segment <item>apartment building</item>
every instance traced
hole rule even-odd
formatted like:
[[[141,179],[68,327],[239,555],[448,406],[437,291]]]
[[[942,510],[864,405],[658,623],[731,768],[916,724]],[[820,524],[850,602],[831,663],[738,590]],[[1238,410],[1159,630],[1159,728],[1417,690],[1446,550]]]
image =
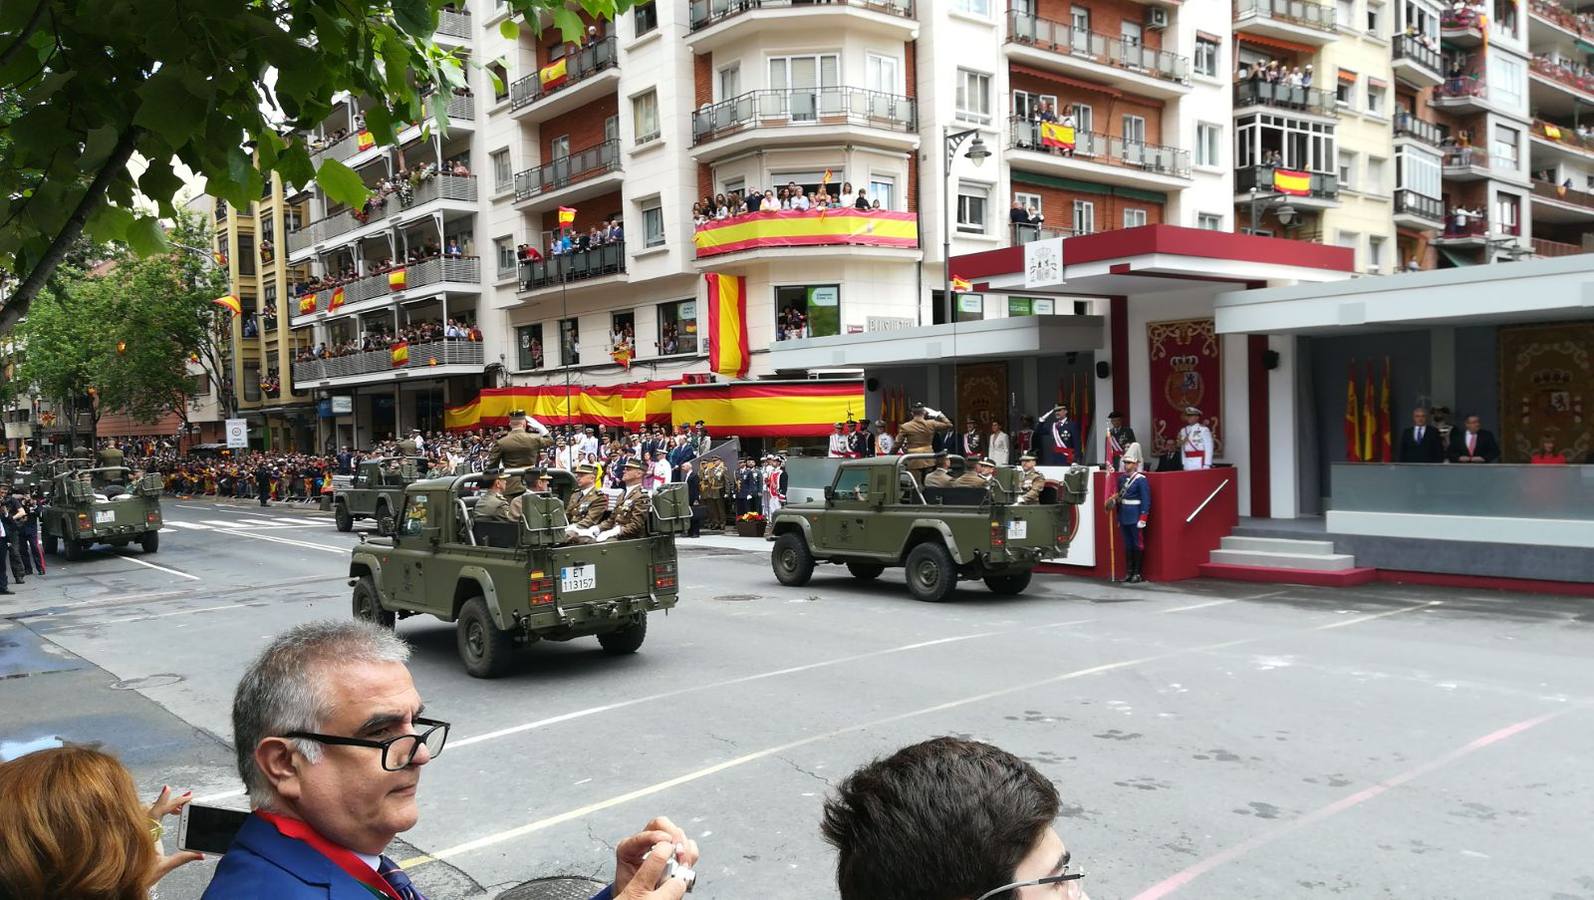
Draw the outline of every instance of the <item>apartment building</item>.
[[[1589,237],[1594,231],[1594,129],[1590,128],[1594,103],[1594,74],[1587,65],[1590,47],[1594,45],[1594,17],[1548,0],[1530,0],[1527,10],[1527,30],[1530,53],[1528,64],[1528,102],[1532,119],[1526,132],[1528,168],[1531,179],[1530,213],[1524,234],[1531,236],[1533,252],[1543,257],[1588,252],[1594,245]]]

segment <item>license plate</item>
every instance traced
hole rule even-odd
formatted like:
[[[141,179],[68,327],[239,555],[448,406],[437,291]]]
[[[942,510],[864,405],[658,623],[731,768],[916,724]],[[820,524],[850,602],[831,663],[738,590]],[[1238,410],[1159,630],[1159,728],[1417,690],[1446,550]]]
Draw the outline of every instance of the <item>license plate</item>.
[[[595,563],[561,568],[560,575],[560,592],[572,592],[595,589],[596,584],[596,568]]]
[[[1012,520],[1008,523],[1007,530],[1007,536],[1009,540],[1022,540],[1027,538],[1027,520]]]
[[[113,523],[115,520],[115,510],[107,510],[105,511],[96,511],[94,520],[96,524],[102,524]]]

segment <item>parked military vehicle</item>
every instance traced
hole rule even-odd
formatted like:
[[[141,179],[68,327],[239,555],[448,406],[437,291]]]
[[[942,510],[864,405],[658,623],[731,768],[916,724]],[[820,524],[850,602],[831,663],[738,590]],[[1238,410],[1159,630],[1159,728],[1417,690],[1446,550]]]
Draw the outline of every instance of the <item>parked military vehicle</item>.
[[[635,653],[645,639],[648,613],[676,606],[679,587],[675,536],[690,528],[691,513],[685,484],[669,484],[653,494],[648,533],[641,538],[566,545],[565,501],[575,487],[575,478],[566,470],[518,469],[504,471],[533,484],[540,473],[550,475],[551,491],[524,494],[519,521],[476,519],[473,506],[488,486],[487,476],[477,473],[416,481],[404,488],[399,523],[392,538],[367,539],[353,549],[349,572],[354,616],[393,628],[398,618],[426,614],[456,624],[458,652],[471,676],[490,678],[506,673],[516,648],[541,640],[564,641],[593,635],[609,654]]]
[[[424,460],[419,457],[392,456],[366,460],[359,464],[354,475],[346,479],[335,477],[333,504],[337,531],[350,532],[356,520],[375,519],[380,535],[392,535],[399,511],[403,508],[405,487],[419,479]]]
[[[132,470],[124,466],[74,468],[59,462],[51,479],[47,505],[40,509],[40,536],[46,553],[61,552],[68,561],[76,560],[96,544],[108,544],[116,548],[137,542],[146,553],[157,553],[162,519],[159,499],[164,488],[163,479],[156,473],[146,474],[134,480]]]
[[[937,602],[949,599],[959,580],[981,579],[992,592],[1007,595],[1021,594],[1029,585],[1034,567],[1041,561],[1065,557],[1078,522],[1078,505],[1084,501],[1089,469],[1074,465],[1058,484],[1048,484],[1037,503],[1021,504],[1020,469],[1000,466],[986,487],[924,487],[911,471],[908,463],[935,458],[931,453],[842,461],[819,501],[798,501],[780,508],[769,525],[774,539],[771,561],[777,580],[790,587],[808,583],[818,562],[844,564],[855,579],[867,581],[879,577],[887,568],[906,567],[909,591],[919,600]],[[954,472],[966,465],[961,457],[951,456]]]

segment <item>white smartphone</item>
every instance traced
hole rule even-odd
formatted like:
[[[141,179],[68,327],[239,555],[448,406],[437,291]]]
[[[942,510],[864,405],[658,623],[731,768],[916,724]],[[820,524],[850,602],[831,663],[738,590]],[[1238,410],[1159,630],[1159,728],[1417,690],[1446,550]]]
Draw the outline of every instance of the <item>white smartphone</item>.
[[[190,803],[182,808],[178,837],[178,848],[209,854],[224,854],[248,816],[248,812],[214,807],[201,806]]]

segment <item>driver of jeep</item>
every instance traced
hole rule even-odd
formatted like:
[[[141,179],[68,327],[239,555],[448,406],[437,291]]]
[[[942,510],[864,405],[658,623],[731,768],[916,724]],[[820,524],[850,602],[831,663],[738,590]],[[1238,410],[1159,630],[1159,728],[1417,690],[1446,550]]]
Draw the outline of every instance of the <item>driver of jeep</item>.
[[[642,486],[643,464],[636,460],[627,460],[621,473],[626,490],[599,523],[584,529],[567,526],[567,534],[571,535],[570,543],[583,543],[600,542],[616,539],[631,539],[645,536],[651,507],[649,496]]]
[[[522,501],[528,492],[521,492],[508,501],[507,516],[512,521],[521,521],[523,508]],[[536,477],[529,493],[546,494],[551,493],[551,478],[548,474],[544,473]]]

